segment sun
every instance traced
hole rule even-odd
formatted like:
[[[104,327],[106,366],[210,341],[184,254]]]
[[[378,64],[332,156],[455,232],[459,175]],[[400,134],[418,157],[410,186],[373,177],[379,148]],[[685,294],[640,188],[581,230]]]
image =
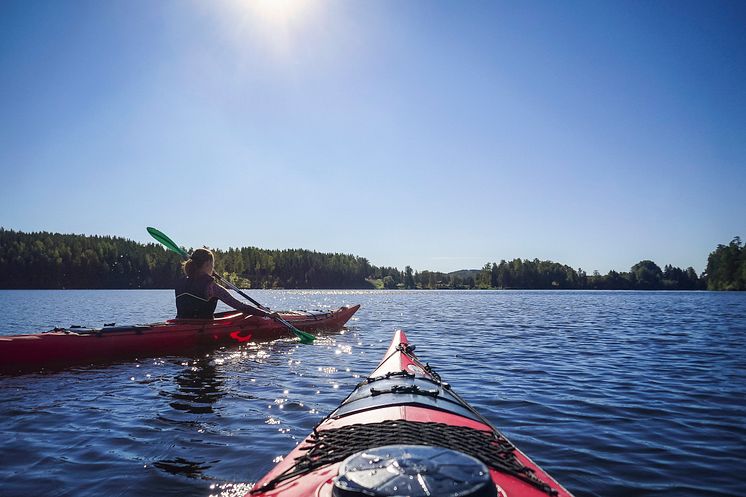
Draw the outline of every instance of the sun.
[[[215,16],[216,22],[217,34],[229,41],[231,45],[242,52],[250,46],[258,47],[277,61],[289,60],[301,49],[304,42],[319,24],[321,12],[319,0],[216,0],[200,4],[209,6],[208,12]]]
[[[242,6],[250,11],[257,17],[268,23],[276,25],[287,24],[293,24],[302,20],[307,14],[312,1],[310,0],[244,0],[240,2]]]
[[[267,41],[270,45],[283,52],[290,50],[296,40],[301,38],[315,12],[318,5],[318,0],[227,0],[231,8],[226,13],[230,15],[232,23],[238,26],[240,31],[248,29]]]

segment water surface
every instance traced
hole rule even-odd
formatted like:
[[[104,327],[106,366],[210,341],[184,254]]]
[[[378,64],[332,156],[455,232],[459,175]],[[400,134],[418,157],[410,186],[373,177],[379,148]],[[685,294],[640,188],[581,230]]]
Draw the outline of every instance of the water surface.
[[[0,377],[0,478],[3,496],[191,495],[196,496],[240,494],[310,432],[380,360],[396,328],[405,328],[418,353],[511,440],[577,496],[740,496],[746,479],[746,294],[700,292],[364,291],[252,291],[256,299],[275,308],[328,308],[357,303],[364,305],[346,330],[306,347],[289,340],[249,345],[196,358],[166,357],[102,366],[73,368],[59,373]],[[173,291],[0,291],[0,334],[35,332],[58,326],[141,323],[164,320],[173,314]]]

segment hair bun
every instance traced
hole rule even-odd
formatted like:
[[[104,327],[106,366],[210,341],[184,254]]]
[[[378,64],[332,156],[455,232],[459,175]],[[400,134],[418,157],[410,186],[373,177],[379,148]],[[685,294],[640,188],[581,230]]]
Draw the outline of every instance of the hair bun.
[[[214,255],[209,249],[197,249],[189,256],[188,260],[184,261],[182,266],[185,274],[189,277],[194,276],[198,269],[202,267],[206,262],[210,261],[214,262]]]

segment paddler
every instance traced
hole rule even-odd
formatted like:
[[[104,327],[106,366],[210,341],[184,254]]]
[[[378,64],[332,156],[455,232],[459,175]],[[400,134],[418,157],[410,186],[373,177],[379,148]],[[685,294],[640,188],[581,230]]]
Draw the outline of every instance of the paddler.
[[[212,319],[218,300],[239,311],[256,316],[277,317],[277,313],[271,312],[266,308],[259,308],[242,302],[233,297],[228,290],[216,282],[213,276],[214,268],[214,255],[209,249],[196,249],[182,266],[186,277],[179,281],[175,289],[177,313],[177,318],[186,319]]]

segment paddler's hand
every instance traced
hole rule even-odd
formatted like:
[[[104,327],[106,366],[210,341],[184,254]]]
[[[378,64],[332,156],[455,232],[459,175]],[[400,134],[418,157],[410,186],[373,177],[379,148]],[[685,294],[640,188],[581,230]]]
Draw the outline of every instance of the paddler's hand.
[[[280,316],[278,312],[275,311],[270,313],[266,316],[272,319],[278,319]]]

